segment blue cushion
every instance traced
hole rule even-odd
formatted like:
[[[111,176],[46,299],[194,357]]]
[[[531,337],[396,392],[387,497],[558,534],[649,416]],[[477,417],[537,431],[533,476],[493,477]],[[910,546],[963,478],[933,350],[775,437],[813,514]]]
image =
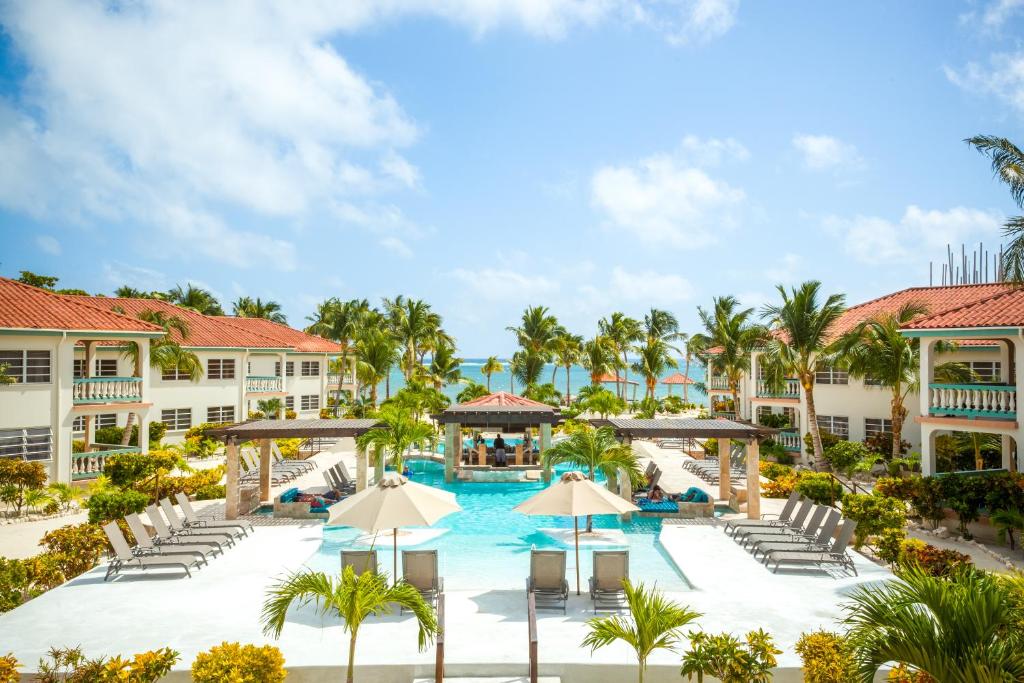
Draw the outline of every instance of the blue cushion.
[[[697,487],[690,487],[680,498],[680,502],[707,503],[710,499],[708,495],[704,490]]]
[[[294,502],[295,498],[299,495],[299,488],[292,488],[283,492],[280,496],[280,501],[283,503],[287,503]]]
[[[638,499],[636,503],[639,508],[643,511],[660,512],[673,512],[678,511],[678,506],[675,502],[666,500],[657,502],[653,502],[647,499]]]

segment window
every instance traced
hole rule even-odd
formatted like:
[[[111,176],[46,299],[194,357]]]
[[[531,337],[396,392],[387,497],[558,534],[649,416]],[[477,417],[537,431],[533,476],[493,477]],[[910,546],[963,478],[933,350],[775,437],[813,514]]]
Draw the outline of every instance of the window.
[[[42,351],[0,350],[0,364],[7,365],[6,374],[14,378],[17,383],[51,383],[51,364],[50,351]]]
[[[110,413],[108,414],[100,414],[94,416],[94,429],[117,426],[117,413]],[[85,416],[79,416],[74,418],[72,430],[75,433],[84,433],[85,429]]]
[[[167,409],[161,411],[161,421],[167,425],[168,431],[181,431],[191,428],[191,408]]]
[[[96,359],[95,364],[95,377],[116,377],[118,372],[117,361],[116,359]]]
[[[863,384],[866,386],[871,386],[878,387],[883,386],[882,380],[874,378],[870,376],[866,375],[863,380]]]
[[[848,373],[844,371],[822,366],[817,369],[814,381],[818,384],[844,385],[848,384]]]
[[[49,460],[52,456],[52,436],[50,427],[33,427],[29,428],[0,430],[0,458],[17,458],[27,460]]]
[[[210,379],[235,379],[235,359],[209,359],[207,369],[207,377]]]
[[[890,419],[880,418],[865,418],[864,423],[865,438],[871,438],[879,436],[881,434],[892,434],[892,423]]]
[[[86,363],[85,359],[75,359],[73,363],[73,377],[76,379],[84,378],[85,376]]]
[[[161,375],[162,380],[167,381],[190,380],[189,373],[177,367],[167,369],[163,369]]]
[[[295,373],[295,363],[290,361],[286,363],[285,369],[287,377],[293,377]],[[275,376],[280,377],[281,375],[281,364],[278,360],[275,364],[275,370],[274,372]]]
[[[766,416],[769,416],[772,414],[772,410],[771,406],[766,406],[762,405],[757,407],[757,420],[758,424],[764,424],[764,420]],[[766,419],[771,419],[770,416]]]
[[[973,361],[965,363],[970,369],[975,376],[973,382],[988,383],[997,383],[1001,381],[1001,363],[998,361]]]
[[[849,436],[849,418],[844,416],[835,416],[817,415],[817,423],[820,430],[826,430],[839,437],[844,440],[848,440]]]
[[[72,433],[84,433],[85,429],[85,416],[78,416],[73,419]]]
[[[287,396],[284,400],[286,410],[295,410],[295,396]]]
[[[301,410],[315,410],[319,409],[319,395],[313,394],[311,395],[303,395],[301,398]]]
[[[320,373],[320,365],[319,361],[301,361],[301,376],[306,377],[317,377]]]
[[[209,407],[207,411],[207,422],[215,423],[228,422],[234,422],[235,418],[235,411],[234,406],[217,406],[213,407]]]

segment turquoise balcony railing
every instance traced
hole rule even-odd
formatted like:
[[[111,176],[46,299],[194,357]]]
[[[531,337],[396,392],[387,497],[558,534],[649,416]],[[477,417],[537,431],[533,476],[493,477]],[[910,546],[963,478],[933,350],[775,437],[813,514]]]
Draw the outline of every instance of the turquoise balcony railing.
[[[73,379],[73,404],[96,404],[126,402],[139,402],[142,397],[142,379],[137,377],[91,377]]]
[[[711,376],[707,382],[708,388],[715,390],[728,390],[728,383],[726,377],[722,376]]]
[[[797,431],[780,431],[774,439],[787,451],[792,452],[800,452],[802,447],[802,439]]]
[[[246,377],[246,393],[275,393],[283,391],[283,382],[282,378],[274,376],[253,376],[251,375]]]
[[[71,479],[75,481],[95,478],[102,474],[104,470],[106,459],[112,456],[124,453],[132,453],[140,451],[137,447],[123,447],[105,444],[93,444],[93,447],[102,448],[106,446],[106,450],[96,450],[91,452],[73,453],[71,465]]]
[[[1016,419],[1017,407],[1017,388],[1011,385],[977,384],[947,384],[931,383],[929,387],[929,414],[935,416],[958,416],[976,418]]]
[[[789,398],[798,399],[800,395],[800,383],[798,379],[792,378],[787,378],[781,390],[778,390],[771,387],[768,382],[762,380],[758,381],[756,395],[762,398]]]

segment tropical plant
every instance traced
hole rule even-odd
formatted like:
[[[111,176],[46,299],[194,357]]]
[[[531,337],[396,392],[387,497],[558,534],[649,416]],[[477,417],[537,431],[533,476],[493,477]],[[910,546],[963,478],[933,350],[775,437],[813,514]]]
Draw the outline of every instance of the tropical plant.
[[[383,405],[376,416],[381,425],[368,431],[356,438],[356,443],[360,448],[374,453],[381,452],[394,469],[398,472],[402,472],[404,455],[414,444],[428,444],[432,447],[436,439],[435,429],[429,424],[416,420],[411,409],[397,402]]]
[[[381,329],[376,327],[368,327],[360,330],[354,346],[357,359],[356,371],[363,387],[368,387],[371,405],[375,408],[377,403],[379,385],[388,376],[399,357],[397,345],[392,336]]]
[[[566,381],[565,402],[567,406],[570,402],[571,390],[570,382],[571,376],[571,368],[581,362],[583,354],[583,336],[572,334],[562,329],[553,341],[553,356],[555,360],[555,368],[552,373],[552,385],[555,380],[555,371],[560,367],[565,370]]]
[[[870,683],[881,666],[893,661],[923,672],[944,683],[977,683],[983,681],[1015,681],[1024,679],[1024,631],[1018,627],[1024,615],[1013,591],[1020,590],[1020,578],[1008,581],[977,571],[959,571],[947,578],[933,577],[919,570],[910,569],[897,580],[863,585],[855,589],[845,609],[847,626],[857,662],[857,681]]]
[[[626,603],[629,607],[628,616],[618,615],[591,618],[587,623],[589,631],[581,644],[585,647],[590,647],[592,652],[620,640],[633,649],[636,654],[638,666],[638,683],[643,683],[649,658],[654,651],[661,649],[674,650],[679,640],[679,630],[703,615],[666,598],[657,588],[647,588],[641,583],[634,585],[627,578],[623,582]]]
[[[906,523],[906,511],[905,504],[898,499],[874,494],[848,494],[843,499],[843,515],[847,518],[857,522],[854,538],[855,548],[860,549],[869,537],[877,535],[889,529],[903,529]]]
[[[191,667],[191,675],[194,683],[279,683],[285,680],[284,657],[278,648],[271,645],[258,645],[223,642],[197,655]]]
[[[460,403],[464,403],[490,394],[489,390],[482,384],[475,382],[470,382],[458,393],[456,400]]]
[[[159,291],[147,291],[138,289],[127,285],[123,285],[114,290],[114,296],[120,298],[152,299],[163,300],[167,299],[167,294]]]
[[[20,679],[20,675],[18,671],[20,664],[13,654],[9,653],[0,657],[0,683],[19,683]]]
[[[610,415],[622,413],[626,407],[625,401],[617,396],[609,390],[602,388],[591,392],[581,401],[581,405],[588,411],[599,414],[603,420]]]
[[[348,373],[349,358],[369,307],[369,301],[356,299],[343,302],[335,298],[330,298],[317,305],[317,312],[312,316],[306,318],[312,323],[304,330],[308,333],[320,336],[333,341],[339,345],[339,375]],[[341,391],[340,384],[335,394],[334,413],[336,417],[340,406]]]
[[[205,315],[224,316],[224,310],[211,292],[196,286],[188,282],[185,287],[178,285],[166,293],[166,299],[184,308],[190,309]]]
[[[408,299],[401,295],[392,300],[384,299],[384,308],[392,334],[401,346],[405,349],[401,365],[407,382],[412,378],[427,345],[436,337],[442,323],[440,315],[432,311],[430,305],[422,300]]]
[[[795,647],[796,652],[800,655],[803,665],[803,683],[847,683],[855,677],[856,665],[852,648],[845,636],[831,632],[820,630],[802,634]]]
[[[83,498],[83,494],[82,490],[67,483],[59,482],[53,482],[46,487],[49,494],[58,504],[61,510],[65,512],[69,511],[72,505]]]
[[[628,381],[628,351],[632,348],[633,344],[643,338],[643,333],[640,322],[620,312],[614,312],[607,318],[602,318],[598,323],[599,333],[607,339],[615,351],[615,362],[613,367],[623,372],[622,381],[616,381],[616,393],[621,398],[625,398]]]
[[[233,314],[238,317],[266,319],[276,323],[287,324],[287,318],[281,310],[281,305],[277,302],[270,300],[264,301],[257,297],[254,299],[247,296],[240,296],[233,304]]]
[[[510,366],[511,376],[514,380],[518,380],[525,389],[538,383],[545,364],[545,357],[539,353],[526,350],[522,350],[514,353],[511,360]]]
[[[658,381],[668,368],[678,368],[678,363],[672,355],[670,345],[658,339],[647,339],[645,343],[634,348],[638,358],[632,365],[632,369],[645,377],[646,399],[654,399]]]
[[[602,377],[613,372],[617,364],[615,347],[611,340],[604,336],[598,335],[583,344],[581,363],[589,374],[591,386],[600,387]],[[581,389],[580,396],[584,393]]]
[[[26,461],[13,458],[0,458],[0,500],[14,507],[16,515],[20,515],[26,503],[26,495],[31,491],[40,489],[45,485],[47,477],[46,468],[42,463]]]
[[[775,646],[771,636],[762,630],[748,632],[744,642],[729,633],[709,634],[701,632],[689,633],[690,648],[683,656],[682,674],[691,680],[695,677],[699,683],[703,683],[705,675],[713,676],[722,683],[765,683],[772,680],[771,670],[778,664],[775,655],[782,653]]]
[[[822,469],[824,464],[823,449],[820,436],[814,399],[815,376],[818,369],[834,365],[841,360],[841,345],[830,333],[831,328],[845,310],[845,296],[840,294],[829,295],[824,302],[819,301],[821,282],[807,281],[788,292],[781,284],[777,288],[782,298],[782,305],[766,305],[763,310],[763,317],[768,319],[772,334],[766,335],[764,349],[760,359],[768,385],[781,390],[787,377],[796,377],[801,383],[807,408],[807,419],[812,437],[814,463],[817,469]]]
[[[699,357],[705,350],[703,345],[706,340],[699,337],[695,338],[688,338],[685,343],[685,357],[684,374],[688,379],[690,376],[690,370],[691,360],[695,357]],[[689,383],[683,385],[683,401],[688,403],[688,391]]]
[[[428,372],[435,389],[440,390],[444,385],[455,384],[462,381],[461,367],[463,359],[455,356],[455,348],[446,342],[436,345],[433,351]]]
[[[1001,452],[1002,444],[1000,435],[973,431],[958,431],[952,433],[953,442],[961,452],[969,452],[973,457],[973,465],[975,470],[985,470],[984,452],[989,451]]]
[[[491,393],[491,383],[492,375],[496,373],[500,373],[504,371],[504,367],[503,365],[496,356],[490,356],[481,367],[481,373],[487,377],[486,384],[487,392]]]
[[[1024,512],[1018,509],[1014,510],[1004,509],[993,511],[990,517],[990,522],[996,529],[1000,542],[1007,543],[1010,550],[1014,550],[1016,545],[1015,541],[1014,534],[1018,532],[1024,532]]]
[[[979,135],[964,140],[968,145],[974,148],[991,160],[993,174],[1009,187],[1012,198],[1019,208],[1024,209],[1024,152],[1006,138],[988,135]],[[1007,219],[1003,227],[1003,235],[1010,240],[1003,254],[1002,268],[1006,279],[1016,282],[1024,282],[1024,216],[1014,216]]]
[[[150,502],[149,496],[137,491],[112,488],[92,494],[87,501],[89,523],[100,524],[121,519],[127,514],[142,512]]]
[[[163,648],[134,655],[131,661],[117,656],[110,658],[99,657],[91,660],[84,655],[80,647],[74,648],[51,648],[46,658],[39,660],[37,682],[42,683],[57,683],[62,681],[100,683],[155,683],[168,674],[181,654],[169,648]]]
[[[27,512],[38,511],[49,507],[52,511],[56,511],[58,505],[44,488],[35,488],[25,491],[24,498],[24,504]],[[52,515],[52,512],[47,513]]]
[[[417,621],[419,649],[423,650],[434,638],[438,631],[436,615],[414,587],[401,580],[390,586],[386,575],[370,571],[357,575],[352,566],[346,566],[338,581],[322,572],[305,571],[292,574],[269,589],[262,611],[263,632],[278,639],[284,626],[289,608],[296,602],[301,605],[314,604],[320,614],[337,616],[344,621],[344,630],[350,634],[346,680],[353,683],[357,638],[360,627],[367,617],[390,613],[395,606],[411,612]]]
[[[23,270],[19,272],[19,277],[17,281],[31,286],[43,289],[53,290],[59,280],[58,277],[42,275],[29,271]]]
[[[859,442],[841,440],[836,443],[824,449],[823,454],[824,460],[829,464],[833,471],[843,473],[850,473],[856,465],[869,456],[868,447]]]
[[[262,413],[267,417],[278,417],[282,414],[284,407],[283,401],[279,398],[276,397],[257,401],[257,410]]]
[[[725,378],[737,416],[742,417],[739,387],[745,372],[749,372],[751,351],[764,342],[766,335],[764,328],[750,321],[754,308],[739,309],[739,302],[732,296],[714,298],[711,312],[699,307],[698,312],[704,331],[691,337],[697,347],[702,349],[701,356],[707,367],[709,377],[713,374],[720,375]]]
[[[9,364],[5,363],[0,363],[0,385],[8,385],[13,384],[17,382],[17,378],[16,378],[6,373],[9,367]]]
[[[551,405],[551,406],[556,407],[560,405],[562,401],[562,396],[552,383],[546,383],[544,384],[538,384],[528,385],[522,394],[526,398]]]

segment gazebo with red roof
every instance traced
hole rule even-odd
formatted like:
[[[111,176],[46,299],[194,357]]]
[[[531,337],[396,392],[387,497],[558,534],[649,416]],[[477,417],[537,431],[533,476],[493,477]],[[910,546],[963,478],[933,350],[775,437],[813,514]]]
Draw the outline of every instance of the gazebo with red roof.
[[[434,417],[440,423],[445,425],[445,481],[453,482],[462,451],[461,428],[466,427],[508,432],[537,428],[539,432],[539,446],[542,453],[550,446],[552,426],[561,422],[560,412],[550,405],[503,391],[489,394],[485,396],[452,406]],[[545,478],[550,474],[545,471]]]
[[[696,382],[685,374],[680,372],[677,372],[661,380],[661,383],[667,386],[669,396],[671,396],[673,386],[678,385],[683,385],[684,389],[690,385],[696,384]]]
[[[627,385],[626,386],[632,385],[633,391],[632,399],[636,401],[636,391],[641,382],[632,380],[617,374],[605,373],[598,377],[598,381],[603,384]]]

